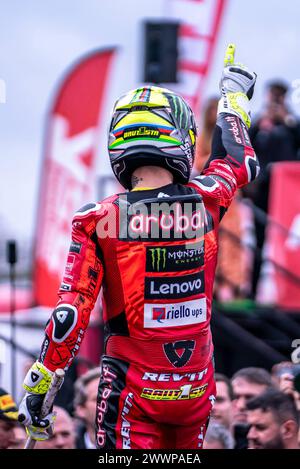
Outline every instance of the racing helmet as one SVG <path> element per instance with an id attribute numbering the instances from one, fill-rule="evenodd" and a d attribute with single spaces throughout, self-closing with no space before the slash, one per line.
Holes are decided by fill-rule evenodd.
<path id="1" fill-rule="evenodd" d="M 192 169 L 194 159 L 196 136 L 197 132 L 193 113 L 191 109 L 181 96 L 167 89 L 154 86 L 147 86 L 129 91 L 115 102 L 109 130 L 108 148 L 111 165 L 114 173 L 119 182 L 127 189 L 131 189 L 131 176 L 135 169 L 142 166 L 159 166 L 167 169 L 174 175 L 174 182 L 187 183 Z"/>

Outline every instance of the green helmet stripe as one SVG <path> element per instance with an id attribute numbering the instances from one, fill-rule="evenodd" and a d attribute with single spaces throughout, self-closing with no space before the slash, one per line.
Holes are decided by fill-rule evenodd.
<path id="1" fill-rule="evenodd" d="M 183 110 L 183 105 L 182 100 L 178 98 L 178 100 L 180 104 L 180 116 L 179 120 L 180 118 L 179 123 L 180 127 L 182 127 Z"/>
<path id="2" fill-rule="evenodd" d="M 177 117 L 178 112 L 176 99 L 175 96 L 172 95 L 172 99 L 174 104 L 174 111 L 176 119 L 177 119 L 178 115 Z"/>
<path id="3" fill-rule="evenodd" d="M 184 129 L 187 129 L 188 127 L 188 111 L 186 106 L 183 102 L 183 107 L 185 122 L 183 126 Z"/>
<path id="4" fill-rule="evenodd" d="M 138 96 L 143 92 L 143 88 L 138 88 L 132 98 L 130 102 L 131 103 L 138 101 Z"/>
<path id="5" fill-rule="evenodd" d="M 142 137 L 129 139 L 123 140 L 125 139 L 118 139 L 116 140 L 111 144 L 109 146 L 110 149 L 118 146 L 128 142 L 134 142 L 138 143 L 139 140 L 145 140 L 158 142 L 161 141 L 169 143 L 175 145 L 181 145 L 181 143 L 177 140 L 171 137 L 166 137 L 160 137 L 158 140 L 156 137 L 156 139 L 149 137 Z"/>

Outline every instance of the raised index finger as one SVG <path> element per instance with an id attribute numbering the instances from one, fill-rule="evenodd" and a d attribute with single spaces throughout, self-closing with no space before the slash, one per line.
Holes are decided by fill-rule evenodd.
<path id="1" fill-rule="evenodd" d="M 235 44 L 231 44 L 233 43 L 229 44 L 228 45 L 225 53 L 224 62 L 224 66 L 232 65 L 234 63 L 235 49 Z"/>

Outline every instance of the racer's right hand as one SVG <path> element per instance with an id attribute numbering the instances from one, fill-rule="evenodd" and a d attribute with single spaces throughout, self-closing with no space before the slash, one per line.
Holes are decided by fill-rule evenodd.
<path id="1" fill-rule="evenodd" d="M 245 66 L 243 64 L 235 62 L 235 44 L 229 44 L 226 50 L 224 60 L 224 67 L 220 83 L 220 89 L 226 92 L 240 92 L 245 94 L 249 100 L 252 98 L 256 81 L 257 75 Z"/>
<path id="2" fill-rule="evenodd" d="M 229 44 L 226 50 L 224 61 L 224 67 L 220 83 L 221 98 L 219 102 L 218 113 L 227 113 L 237 115 L 245 124 L 249 128 L 251 124 L 249 101 L 252 98 L 257 75 L 241 64 L 235 62 L 235 44 Z"/>
<path id="3" fill-rule="evenodd" d="M 41 441 L 45 440 L 49 438 L 53 432 L 53 426 L 56 416 L 54 412 L 49 413 L 46 417 L 40 418 L 41 409 L 45 395 L 26 393 L 21 402 L 19 408 L 19 414 L 18 418 L 19 422 L 25 425 L 27 435 L 31 437 L 36 440 Z"/>
<path id="4" fill-rule="evenodd" d="M 19 406 L 19 414 L 18 419 L 24 426 L 25 424 L 27 434 L 36 440 L 43 440 L 48 439 L 51 434 L 55 417 L 55 413 L 51 412 L 43 418 L 40 417 L 43 401 L 51 383 L 53 373 L 49 370 L 41 363 L 37 361 L 33 365 L 27 374 L 24 380 L 23 387 L 27 391 Z"/>

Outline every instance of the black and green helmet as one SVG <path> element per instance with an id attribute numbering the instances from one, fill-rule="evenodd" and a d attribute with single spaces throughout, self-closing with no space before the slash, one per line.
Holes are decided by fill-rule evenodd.
<path id="1" fill-rule="evenodd" d="M 189 179 L 194 159 L 196 136 L 196 127 L 193 112 L 182 97 L 169 90 L 154 86 L 148 86 L 130 91 L 118 99 L 114 107 L 109 132 L 108 150 L 113 171 L 120 183 L 127 189 L 131 189 L 131 176 L 134 170 L 142 166 L 159 166 L 168 169 L 174 176 L 174 182 L 186 183 Z"/>

